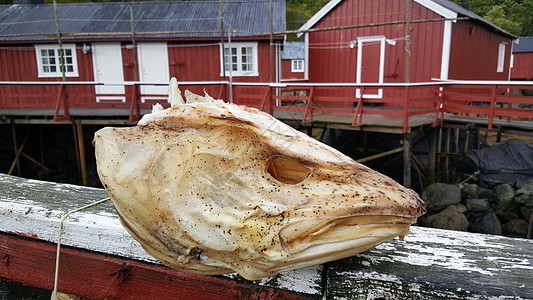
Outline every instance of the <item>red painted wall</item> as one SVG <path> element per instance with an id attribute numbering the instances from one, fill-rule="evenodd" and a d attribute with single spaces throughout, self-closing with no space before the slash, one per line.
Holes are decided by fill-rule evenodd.
<path id="1" fill-rule="evenodd" d="M 405 29 L 404 24 L 341 30 L 317 32 L 310 33 L 309 62 L 309 81 L 324 82 L 356 82 L 356 74 L 357 48 L 349 49 L 349 43 L 358 37 L 373 36 L 384 36 L 388 39 L 398 40 L 394 46 L 386 44 L 385 75 L 384 82 L 405 82 Z M 397 0 L 377 0 L 373 1 L 353 0 L 346 0 L 337 5 L 333 10 L 314 26 L 314 28 L 323 28 L 361 24 L 380 23 L 405 20 L 405 1 Z M 439 22 L 422 24 L 411 24 L 411 82 L 425 81 L 440 74 L 440 67 L 442 47 L 442 38 L 443 24 Z M 439 16 L 412 1 L 411 14 L 413 20 L 439 18 Z"/>
<path id="2" fill-rule="evenodd" d="M 291 79 L 304 79 L 305 75 L 305 72 L 292 72 L 292 64 L 291 60 L 283 60 L 281 61 L 281 65 L 282 77 L 281 75 L 282 80 Z"/>
<path id="3" fill-rule="evenodd" d="M 0 48 L 0 64 L 1 68 L 0 77 L 0 81 L 62 81 L 61 77 L 45 78 L 39 78 L 35 48 L 33 44 L 18 44 L 16 45 L 3 45 Z M 50 107 L 54 106 L 57 99 L 57 93 L 60 86 L 32 86 L 28 85 L 22 86 L 10 86 L 0 85 L 0 108 Z M 76 49 L 79 77 L 67 77 L 66 81 L 93 81 L 94 76 L 93 74 L 92 57 L 90 53 L 84 54 L 81 49 L 82 44 L 76 43 Z M 69 97 L 69 101 L 73 104 L 80 102 L 90 101 L 89 96 L 92 96 L 95 88 L 86 86 L 80 86 L 78 87 L 72 87 L 69 92 L 77 97 Z"/>
<path id="4" fill-rule="evenodd" d="M 484 27 L 471 22 L 463 21 L 459 21 L 452 24 L 452 40 L 450 52 L 450 56 L 449 79 L 474 80 L 508 80 L 512 42 L 511 38 L 502 36 Z M 505 60 L 503 72 L 498 73 L 497 69 L 499 46 L 501 42 L 507 43 L 505 51 Z"/>
<path id="5" fill-rule="evenodd" d="M 523 53 L 514 53 L 514 58 L 513 67 L 511 70 L 511 79 L 524 80 L 529 80 L 533 79 L 533 52 L 527 52 Z"/>
<path id="6" fill-rule="evenodd" d="M 220 74 L 220 51 L 218 43 L 213 41 L 201 42 L 190 41 L 185 44 L 194 46 L 184 46 L 181 42 L 168 42 L 169 68 L 170 76 L 177 77 L 179 81 L 219 81 L 224 79 Z M 38 78 L 37 62 L 34 44 L 4 45 L 0 48 L 0 81 L 61 81 L 61 77 L 53 78 Z M 48 108 L 55 107 L 60 86 L 32 86 L 0 85 L 0 108 Z M 268 41 L 258 43 L 258 68 L 259 76 L 233 76 L 233 82 L 270 82 L 270 51 Z M 76 49 L 79 77 L 67 77 L 67 81 L 94 81 L 92 52 L 82 53 L 83 43 L 76 43 Z M 84 107 L 97 105 L 93 86 L 70 86 L 68 90 L 69 98 L 69 104 L 73 106 Z M 124 77 L 124 81 L 135 81 L 135 72 L 133 50 L 125 47 L 130 42 L 122 42 L 122 53 Z M 198 86 L 185 87 L 196 93 L 203 94 L 204 89 L 213 96 L 225 99 L 228 92 L 220 86 Z M 132 87 L 126 87 L 126 98 L 131 100 Z M 250 93 L 263 93 L 256 88 L 248 88 Z M 276 71 L 274 67 L 274 79 Z M 276 59 L 274 50 L 274 61 Z"/>
<path id="7" fill-rule="evenodd" d="M 397 41 L 395 45 L 385 44 L 385 57 L 384 82 L 405 82 L 406 66 L 406 53 L 405 24 L 400 24 L 391 25 L 309 33 L 309 82 L 356 82 L 357 52 L 357 47 L 349 48 L 350 41 L 355 40 L 359 37 L 384 36 L 388 39 Z M 405 20 L 405 1 L 399 0 L 376 0 L 372 1 L 356 0 L 345 0 L 340 3 L 312 28 L 324 28 L 362 24 L 381 23 Z M 440 76 L 443 33 L 444 22 L 434 22 L 421 24 L 411 24 L 411 49 L 410 82 L 424 82 Z M 410 10 L 412 20 L 431 19 L 441 18 L 440 16 L 412 1 Z M 323 94 L 353 97 L 356 89 L 337 89 L 316 92 L 318 97 Z M 403 91 L 385 91 L 384 97 L 399 97 Z M 379 62 L 371 62 L 370 65 L 379 65 Z"/>

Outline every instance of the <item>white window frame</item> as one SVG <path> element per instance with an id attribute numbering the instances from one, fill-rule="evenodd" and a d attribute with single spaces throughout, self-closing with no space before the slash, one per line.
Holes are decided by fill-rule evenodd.
<path id="1" fill-rule="evenodd" d="M 35 46 L 38 71 L 38 78 L 62 77 L 60 58 L 59 51 L 59 44 L 40 44 Z M 56 71 L 54 72 L 45 72 L 44 70 L 43 61 L 42 57 L 41 50 L 54 50 Z M 72 54 L 72 60 L 73 70 L 69 72 L 65 72 L 65 77 L 79 77 L 77 60 L 76 45 L 74 44 L 63 44 L 62 47 L 64 51 L 68 49 Z"/>
<path id="2" fill-rule="evenodd" d="M 258 42 L 248 42 L 244 43 L 240 42 L 231 42 L 231 48 L 237 48 L 237 53 L 242 53 L 242 48 L 250 47 L 252 50 L 252 70 L 248 71 L 242 71 L 242 55 L 237 55 L 237 70 L 231 71 L 231 76 L 259 76 L 258 67 Z M 219 43 L 220 53 L 220 76 L 223 76 L 224 64 L 223 66 L 225 60 L 223 58 L 224 53 L 223 48 L 221 43 Z M 229 43 L 224 43 L 224 48 L 229 49 L 230 47 Z M 225 70 L 226 76 L 230 76 L 230 70 Z"/>
<path id="3" fill-rule="evenodd" d="M 500 73 L 504 71 L 505 56 L 506 46 L 507 43 L 503 42 L 501 43 L 499 43 L 498 60 L 497 65 L 497 72 Z"/>
<path id="4" fill-rule="evenodd" d="M 302 59 L 295 59 L 291 60 L 291 72 L 295 73 L 300 72 L 304 72 L 304 60 Z"/>

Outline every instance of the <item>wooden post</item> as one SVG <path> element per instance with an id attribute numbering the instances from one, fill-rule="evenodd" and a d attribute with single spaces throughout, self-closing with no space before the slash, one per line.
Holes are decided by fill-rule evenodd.
<path id="1" fill-rule="evenodd" d="M 429 139 L 428 160 L 428 165 L 429 179 L 430 183 L 434 183 L 435 181 L 435 176 L 436 154 L 436 146 L 437 140 L 436 129 L 431 128 L 430 130 Z"/>
<path id="2" fill-rule="evenodd" d="M 406 0 L 405 14 L 406 18 L 405 24 L 406 46 L 405 50 L 406 52 L 406 57 L 405 82 L 408 83 L 410 82 L 410 67 L 411 51 L 410 28 L 410 0 Z"/>
<path id="3" fill-rule="evenodd" d="M 224 36 L 224 30 L 223 11 L 223 0 L 220 0 L 220 28 L 221 38 L 222 58 L 222 76 L 225 81 L 226 79 L 226 75 L 225 70 L 226 72 L 225 59 L 225 55 Z M 230 61 L 230 70 L 231 68 L 231 59 Z M 228 50 L 231 52 L 231 49 Z"/>
<path id="4" fill-rule="evenodd" d="M 273 67 L 273 48 L 272 50 L 273 44 L 273 2 L 274 1 L 270 0 L 270 34 L 269 36 L 270 40 L 269 44 L 270 64 L 270 82 L 273 82 L 273 72 L 274 74 Z"/>
<path id="5" fill-rule="evenodd" d="M 60 65 L 62 77 L 62 81 L 66 81 L 66 77 L 65 72 L 66 72 L 65 65 L 64 53 L 62 45 L 61 33 L 60 28 L 58 15 L 57 8 L 57 1 L 53 0 L 53 9 L 55 17 L 56 28 L 57 32 L 57 36 L 59 49 L 60 61 Z"/>
<path id="6" fill-rule="evenodd" d="M 450 153 L 451 133 L 451 129 L 447 127 L 446 134 L 445 154 L 445 164 L 444 168 L 445 174 L 445 181 L 448 182 L 449 182 L 450 178 L 450 172 L 449 167 L 450 159 L 449 157 Z"/>
<path id="7" fill-rule="evenodd" d="M 83 136 L 82 125 L 81 120 L 77 120 L 76 123 L 78 139 L 78 144 L 80 160 L 81 169 L 82 177 L 82 182 L 84 186 L 87 186 L 87 174 L 85 157 Z"/>
<path id="8" fill-rule="evenodd" d="M 13 118 L 11 118 L 11 127 L 12 131 L 13 145 L 15 153 L 15 162 L 18 176 L 22 176 L 21 175 L 20 158 L 17 140 L 16 130 L 15 123 Z"/>
<path id="9" fill-rule="evenodd" d="M 406 188 L 411 186 L 411 166 L 410 162 L 411 144 L 411 138 L 410 134 L 407 133 L 403 135 L 403 184 Z"/>
<path id="10" fill-rule="evenodd" d="M 130 8 L 130 15 L 131 29 L 133 52 L 134 73 L 134 81 L 138 81 L 139 74 L 137 58 L 136 42 L 135 37 L 134 24 L 134 20 L 133 9 L 131 5 Z"/>
<path id="11" fill-rule="evenodd" d="M 79 182 L 83 182 L 82 176 L 82 172 L 80 156 L 79 144 L 78 140 L 77 125 L 75 120 L 72 120 L 72 127 L 74 144 L 77 162 L 78 173 L 79 177 L 78 178 Z"/>

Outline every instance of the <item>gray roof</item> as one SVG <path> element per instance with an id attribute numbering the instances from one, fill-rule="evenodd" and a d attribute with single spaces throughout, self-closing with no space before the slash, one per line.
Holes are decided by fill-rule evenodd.
<path id="1" fill-rule="evenodd" d="M 533 52 L 533 37 L 521 37 L 519 38 L 518 39 L 518 43 L 514 43 L 513 46 L 513 53 L 518 53 Z"/>
<path id="2" fill-rule="evenodd" d="M 463 16 L 469 17 L 471 19 L 476 20 L 485 24 L 495 29 L 501 33 L 501 34 L 506 35 L 512 38 L 517 38 L 514 35 L 499 27 L 487 20 L 471 11 L 466 9 L 459 5 L 451 1 L 445 0 L 430 0 L 458 14 L 458 17 Z"/>
<path id="3" fill-rule="evenodd" d="M 305 47 L 304 42 L 285 42 L 284 45 L 281 57 L 284 60 L 300 59 L 304 59 L 305 57 Z"/>
<path id="4" fill-rule="evenodd" d="M 97 3 L 58 4 L 57 9 L 60 22 L 60 29 L 62 33 L 110 33 L 131 32 L 130 7 L 133 8 L 135 32 L 139 33 L 146 32 L 193 31 L 193 33 L 176 33 L 160 35 L 138 35 L 136 39 L 151 38 L 166 38 L 170 39 L 191 38 L 212 38 L 221 37 L 219 32 L 200 32 L 204 31 L 220 31 L 220 1 L 179 1 L 177 2 L 121 2 Z M 0 5 L 0 42 L 14 41 L 53 40 L 57 31 L 54 16 L 53 5 Z M 240 31 L 232 33 L 232 37 L 241 37 L 270 32 L 270 0 L 245 0 L 240 1 L 223 1 L 224 30 Z M 285 0 L 273 0 L 273 32 L 282 32 L 286 31 L 285 6 Z M 110 37 L 102 36 L 77 36 L 64 38 L 72 40 L 96 40 Z M 131 35 L 113 36 L 112 39 L 128 39 Z M 15 37 L 6 35 L 20 35 Z"/>

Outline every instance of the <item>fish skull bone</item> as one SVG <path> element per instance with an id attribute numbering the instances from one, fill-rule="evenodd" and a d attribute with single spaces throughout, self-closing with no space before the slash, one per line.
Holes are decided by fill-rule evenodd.
<path id="1" fill-rule="evenodd" d="M 170 267 L 186 272 L 210 275 L 237 272 L 247 279 L 254 280 L 274 275 L 282 271 L 313 265 L 350 256 L 373 247 L 382 242 L 407 235 L 410 225 L 425 212 L 425 205 L 415 192 L 400 185 L 391 179 L 358 163 L 341 153 L 292 128 L 259 110 L 191 94 L 184 103 L 174 78 L 169 86 L 171 107 L 167 109 L 155 108 L 153 113 L 144 116 L 137 126 L 128 128 L 104 128 L 97 132 L 94 140 L 99 175 L 115 206 L 124 226 L 149 254 Z"/>

